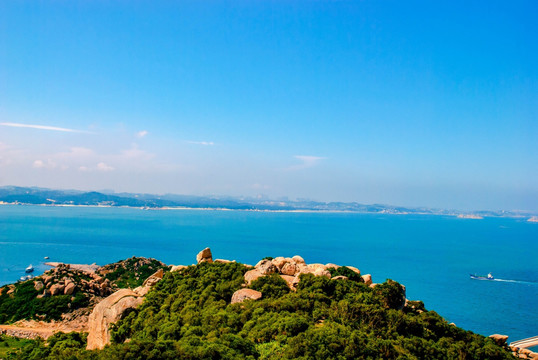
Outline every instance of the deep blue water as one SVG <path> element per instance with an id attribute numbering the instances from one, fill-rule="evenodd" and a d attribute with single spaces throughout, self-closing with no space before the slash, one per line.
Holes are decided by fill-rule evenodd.
<path id="1" fill-rule="evenodd" d="M 24 272 L 24 268 L 32 263 L 39 273 L 47 269 L 43 262 L 44 255 L 52 261 L 105 264 L 136 255 L 156 258 L 168 264 L 192 264 L 198 251 L 207 246 L 211 247 L 214 258 L 235 259 L 243 263 L 254 264 L 264 256 L 292 256 L 299 253 L 309 263 L 317 262 L 356 266 L 364 273 L 371 273 L 375 283 L 390 278 L 406 285 L 408 299 L 423 300 L 427 308 L 435 310 L 449 321 L 469 330 L 486 335 L 497 333 L 510 335 L 509 342 L 538 334 L 538 224 L 516 219 L 500 218 L 486 218 L 482 220 L 462 219 L 441 216 L 322 213 L 274 213 L 264 212 L 183 210 L 145 211 L 139 209 L 23 206 L 0 206 L 0 284 L 15 282 Z M 514 281 L 484 281 L 470 280 L 469 273 L 485 274 L 490 272 L 497 278 Z"/>

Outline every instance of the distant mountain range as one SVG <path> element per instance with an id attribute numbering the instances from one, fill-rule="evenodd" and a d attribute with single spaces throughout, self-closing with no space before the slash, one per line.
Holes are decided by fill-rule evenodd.
<path id="1" fill-rule="evenodd" d="M 367 213 L 406 214 L 461 215 L 465 217 L 483 217 L 487 216 L 500 217 L 530 217 L 537 214 L 524 211 L 477 211 L 469 212 L 453 210 L 423 208 L 412 208 L 377 204 L 367 205 L 354 202 L 323 202 L 308 200 L 274 200 L 245 197 L 215 196 L 197 196 L 166 194 L 162 195 L 129 193 L 115 193 L 111 191 L 96 192 L 96 191 L 87 192 L 75 190 L 56 190 L 34 187 L 26 187 L 6 186 L 0 188 L 0 204 L 66 205 L 79 206 L 100 206 L 133 207 L 149 209 L 170 208 L 226 209 L 236 210 L 281 211 L 341 211 Z"/>

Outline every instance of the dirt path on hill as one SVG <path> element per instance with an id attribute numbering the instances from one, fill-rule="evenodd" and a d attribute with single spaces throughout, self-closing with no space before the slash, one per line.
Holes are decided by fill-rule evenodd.
<path id="1" fill-rule="evenodd" d="M 80 322 L 55 322 L 29 321 L 24 320 L 16 322 L 12 325 L 0 325 L 0 334 L 3 334 L 20 338 L 33 339 L 40 337 L 46 339 L 57 332 L 64 332 L 66 333 L 74 331 L 80 332 L 83 331 L 87 331 L 87 325 Z"/>

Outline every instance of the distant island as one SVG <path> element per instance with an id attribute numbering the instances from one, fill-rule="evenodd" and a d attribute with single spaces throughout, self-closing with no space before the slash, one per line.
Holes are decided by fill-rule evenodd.
<path id="1" fill-rule="evenodd" d="M 7 204 L 60 206 L 85 206 L 128 207 L 139 208 L 147 210 L 166 209 L 200 209 L 223 210 L 275 211 L 291 211 L 348 212 L 386 214 L 421 214 L 455 216 L 465 218 L 480 219 L 484 217 L 508 217 L 529 218 L 530 222 L 534 218 L 538 219 L 537 214 L 525 211 L 477 211 L 469 212 L 456 210 L 436 209 L 421 207 L 416 208 L 378 204 L 367 205 L 356 202 L 323 202 L 304 199 L 293 200 L 285 199 L 275 200 L 264 198 L 221 196 L 201 196 L 166 194 L 162 195 L 131 193 L 124 193 L 70 190 L 57 190 L 35 187 L 0 186 L 0 205 Z"/>

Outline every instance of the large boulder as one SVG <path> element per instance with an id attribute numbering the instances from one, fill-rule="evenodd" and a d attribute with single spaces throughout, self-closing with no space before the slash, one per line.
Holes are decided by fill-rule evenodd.
<path id="1" fill-rule="evenodd" d="M 75 290 L 76 286 L 73 282 L 67 282 L 64 289 L 64 294 L 67 295 L 72 295 Z"/>
<path id="2" fill-rule="evenodd" d="M 172 266 L 170 271 L 173 272 L 179 271 L 185 268 L 187 268 L 187 266 L 183 265 L 174 265 Z"/>
<path id="3" fill-rule="evenodd" d="M 294 276 L 299 270 L 299 267 L 293 262 L 287 262 L 289 263 L 285 263 L 283 267 L 281 268 L 280 273 L 284 275 Z"/>
<path id="4" fill-rule="evenodd" d="M 277 267 L 273 264 L 271 260 L 265 259 L 260 261 L 259 261 L 255 267 L 263 275 L 269 275 L 274 273 L 278 271 Z"/>
<path id="5" fill-rule="evenodd" d="M 202 263 L 203 262 L 213 262 L 212 254 L 210 249 L 209 246 L 198 253 L 196 259 L 198 264 Z"/>
<path id="6" fill-rule="evenodd" d="M 152 286 L 162 279 L 164 274 L 163 270 L 162 268 L 147 278 L 144 282 L 142 286 L 147 286 L 151 287 Z"/>
<path id="7" fill-rule="evenodd" d="M 502 346 L 506 345 L 506 344 L 508 337 L 507 335 L 495 334 L 488 336 L 493 339 L 497 345 Z"/>
<path id="8" fill-rule="evenodd" d="M 50 287 L 50 292 L 52 296 L 57 295 L 63 294 L 63 293 L 65 286 L 61 284 L 55 284 Z"/>
<path id="9" fill-rule="evenodd" d="M 241 289 L 236 291 L 232 296 L 231 303 L 233 304 L 242 302 L 246 300 L 257 300 L 261 298 L 262 297 L 262 293 L 258 291 L 252 289 L 248 289 L 244 288 L 246 289 Z"/>
<path id="10" fill-rule="evenodd" d="M 34 283 L 34 287 L 36 291 L 39 291 L 43 289 L 44 287 L 44 286 L 43 282 L 39 281 L 37 281 Z M 1 289 L 0 291 L 0 296 L 1 294 Z"/>
<path id="11" fill-rule="evenodd" d="M 286 281 L 287 284 L 290 289 L 294 291 L 296 290 L 296 287 L 299 281 L 300 280 L 296 277 L 287 275 L 280 275 L 281 278 Z"/>
<path id="12" fill-rule="evenodd" d="M 286 258 L 282 257 L 277 257 L 272 260 L 273 265 L 275 265 L 280 272 L 281 270 L 285 264 L 286 264 L 290 261 Z"/>
<path id="13" fill-rule="evenodd" d="M 332 269 L 330 268 L 336 269 L 340 268 L 340 266 L 332 263 L 327 263 L 326 265 L 325 263 L 325 268 L 328 269 Z"/>
<path id="14" fill-rule="evenodd" d="M 248 284 L 260 277 L 264 275 L 257 269 L 253 269 L 248 271 L 244 274 L 244 276 L 245 282 Z"/>
<path id="15" fill-rule="evenodd" d="M 365 284 L 369 286 L 370 285 L 372 284 L 372 278 L 370 274 L 366 274 L 362 276 L 362 278 Z"/>
<path id="16" fill-rule="evenodd" d="M 87 350 L 103 349 L 105 345 L 110 344 L 110 335 L 109 328 L 110 324 L 120 320 L 125 311 L 129 309 L 133 309 L 137 307 L 142 303 L 143 299 L 139 294 L 129 289 L 120 289 L 97 304 L 89 317 L 88 324 Z"/>
<path id="17" fill-rule="evenodd" d="M 215 259 L 214 262 L 217 263 L 231 263 L 235 262 L 235 260 L 219 259 Z"/>
<path id="18" fill-rule="evenodd" d="M 292 260 L 296 262 L 298 264 L 305 264 L 305 260 L 300 256 L 298 255 L 296 255 L 292 257 Z"/>

